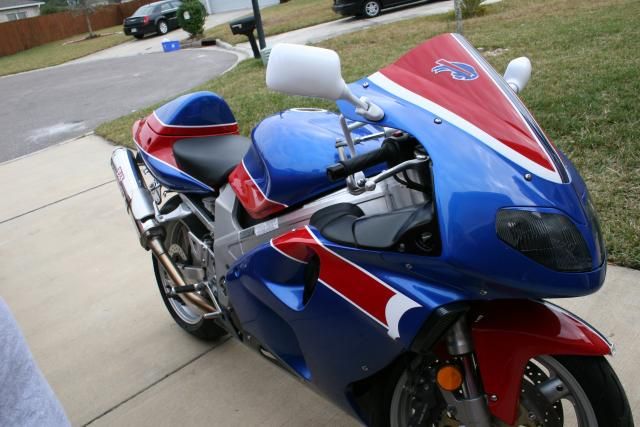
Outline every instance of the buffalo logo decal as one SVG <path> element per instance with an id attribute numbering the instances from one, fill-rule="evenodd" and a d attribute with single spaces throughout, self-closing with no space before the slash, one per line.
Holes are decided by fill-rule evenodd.
<path id="1" fill-rule="evenodd" d="M 468 64 L 460 62 L 454 62 L 443 59 L 440 59 L 436 61 L 437 66 L 433 67 L 431 71 L 436 74 L 444 72 L 449 72 L 454 80 L 463 80 L 468 81 L 477 79 L 479 75 L 474 67 Z"/>

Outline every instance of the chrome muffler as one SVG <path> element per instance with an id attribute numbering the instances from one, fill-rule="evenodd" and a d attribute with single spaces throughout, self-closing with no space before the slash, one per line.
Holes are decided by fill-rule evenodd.
<path id="1" fill-rule="evenodd" d="M 113 152 L 111 158 L 111 165 L 121 193 L 125 201 L 127 212 L 131 217 L 133 221 L 137 232 L 140 237 L 142 246 L 149 251 L 148 240 L 148 235 L 151 230 L 161 233 L 160 237 L 164 237 L 162 228 L 155 218 L 155 212 L 153 199 L 145 183 L 139 168 L 132 152 L 126 148 L 118 147 Z"/>
<path id="2" fill-rule="evenodd" d="M 121 193 L 125 201 L 127 212 L 132 219 L 139 236 L 140 243 L 145 250 L 151 250 L 165 270 L 174 284 L 178 287 L 188 286 L 178 268 L 168 255 L 164 245 L 165 231 L 163 226 L 158 220 L 152 195 L 146 185 L 132 152 L 124 147 L 118 147 L 113 152 L 111 158 L 111 166 Z M 216 308 L 199 295 L 191 292 L 181 292 L 180 297 L 188 304 L 202 311 L 204 315 L 219 312 L 219 308 Z"/>

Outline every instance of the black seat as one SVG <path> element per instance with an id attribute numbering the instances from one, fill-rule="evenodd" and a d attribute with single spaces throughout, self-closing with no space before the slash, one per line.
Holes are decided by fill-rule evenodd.
<path id="1" fill-rule="evenodd" d="M 429 203 L 416 207 L 398 210 L 383 214 L 365 216 L 363 212 L 358 206 L 348 203 L 343 203 L 324 208 L 314 213 L 310 220 L 310 225 L 316 227 L 325 238 L 343 245 L 365 248 L 380 249 L 390 249 L 396 247 L 401 243 L 405 243 L 412 248 L 416 245 L 416 239 L 431 239 L 432 235 L 429 231 L 433 225 L 433 205 Z M 426 247 L 422 248 L 417 241 L 421 251 L 429 251 Z"/>
<path id="2" fill-rule="evenodd" d="M 237 135 L 222 135 L 209 137 L 191 138 L 179 140 L 173 145 L 173 153 L 177 164 L 182 170 L 195 178 L 212 187 L 218 189 L 225 183 L 230 173 L 240 161 L 249 148 L 251 139 Z"/>

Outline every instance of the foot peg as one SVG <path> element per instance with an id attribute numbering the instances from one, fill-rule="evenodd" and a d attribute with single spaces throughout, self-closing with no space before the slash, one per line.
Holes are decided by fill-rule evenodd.
<path id="1" fill-rule="evenodd" d="M 214 311 L 206 312 L 202 315 L 206 319 L 218 318 L 222 313 L 220 306 L 208 283 L 202 282 L 196 284 L 170 287 L 172 288 L 166 293 L 167 297 L 182 300 L 180 294 L 198 293 L 202 291 L 205 291 L 212 301 L 214 306 Z"/>

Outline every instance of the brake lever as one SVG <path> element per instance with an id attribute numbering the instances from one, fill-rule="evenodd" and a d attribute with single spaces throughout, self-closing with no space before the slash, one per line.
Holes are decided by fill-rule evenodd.
<path id="1" fill-rule="evenodd" d="M 365 191 L 371 191 L 375 190 L 377 183 L 390 177 L 395 175 L 400 172 L 410 168 L 424 163 L 430 160 L 428 156 L 418 154 L 415 159 L 408 160 L 401 163 L 370 178 L 362 179 L 358 181 L 358 187 L 364 187 Z"/>

